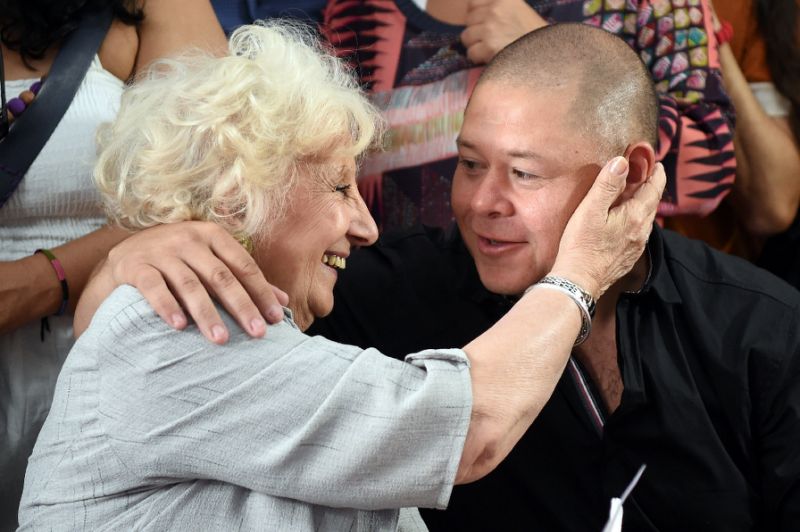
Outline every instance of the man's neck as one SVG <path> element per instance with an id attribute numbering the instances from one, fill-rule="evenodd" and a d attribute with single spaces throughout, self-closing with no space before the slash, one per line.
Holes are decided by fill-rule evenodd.
<path id="1" fill-rule="evenodd" d="M 619 280 L 607 290 L 605 294 L 598 300 L 596 310 L 595 321 L 605 322 L 604 321 L 615 319 L 617 303 L 621 294 L 640 291 L 644 286 L 649 276 L 651 267 L 649 254 L 646 250 L 635 264 L 630 272 Z"/>
<path id="2" fill-rule="evenodd" d="M 620 403 L 623 389 L 623 384 L 619 369 L 616 340 L 616 308 L 620 295 L 625 292 L 635 292 L 642 289 L 649 275 L 650 265 L 649 253 L 645 252 L 636 263 L 630 273 L 613 285 L 598 301 L 592 332 L 585 342 L 575 349 L 574 354 L 586 369 L 597 387 L 609 412 L 613 413 Z"/>

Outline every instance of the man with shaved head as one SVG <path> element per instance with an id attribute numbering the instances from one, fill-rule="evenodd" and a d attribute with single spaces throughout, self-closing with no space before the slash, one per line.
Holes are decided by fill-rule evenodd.
<path id="1" fill-rule="evenodd" d="M 473 484 L 455 487 L 447 510 L 422 512 L 430 530 L 549 530 L 600 531 L 608 517 L 610 498 L 618 497 L 643 463 L 648 467 L 625 505 L 623 530 L 797 530 L 800 525 L 800 294 L 764 271 L 657 227 L 636 267 L 598 302 L 590 336 L 576 348 L 554 395 L 519 444 L 494 472 Z M 633 193 L 655 169 L 657 99 L 647 71 L 627 44 L 608 33 L 582 25 L 549 25 L 516 41 L 500 52 L 484 71 L 469 101 L 458 140 L 459 162 L 453 181 L 452 206 L 459 226 L 450 235 L 429 228 L 383 238 L 380 244 L 354 253 L 338 282 L 334 313 L 311 329 L 335 340 L 375 347 L 398 357 L 425 346 L 458 347 L 502 317 L 516 297 L 550 270 L 567 220 L 606 161 L 621 154 L 627 162 L 628 176 L 623 198 Z"/>
<path id="2" fill-rule="evenodd" d="M 454 176 L 451 203 L 464 241 L 476 263 L 483 285 L 494 293 L 516 295 L 548 272 L 557 254 L 557 246 L 568 219 L 590 187 L 603 164 L 615 156 L 624 155 L 630 166 L 626 195 L 631 194 L 654 171 L 658 100 L 648 73 L 634 51 L 614 35 L 577 24 L 561 24 L 540 30 L 502 50 L 484 71 L 469 102 L 458 140 L 459 164 Z M 616 59 L 599 62 L 598 55 Z"/>

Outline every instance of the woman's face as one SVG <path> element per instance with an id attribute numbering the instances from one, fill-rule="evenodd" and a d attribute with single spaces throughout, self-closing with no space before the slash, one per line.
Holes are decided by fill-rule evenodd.
<path id="1" fill-rule="evenodd" d="M 333 166 L 334 171 L 327 170 L 320 175 L 301 175 L 291 194 L 285 215 L 276 224 L 266 240 L 257 246 L 253 256 L 270 282 L 287 292 L 296 323 L 303 331 L 310 326 L 315 317 L 322 317 L 330 313 L 333 307 L 333 290 L 339 271 L 345 267 L 346 259 L 354 246 L 365 246 L 374 243 L 378 235 L 377 227 L 358 191 L 355 178 L 356 167 L 354 160 L 350 159 Z"/>

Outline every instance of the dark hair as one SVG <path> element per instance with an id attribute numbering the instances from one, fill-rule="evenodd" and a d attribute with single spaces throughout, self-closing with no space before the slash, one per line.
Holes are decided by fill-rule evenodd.
<path id="1" fill-rule="evenodd" d="M 798 27 L 800 20 L 800 9 L 796 0 L 756 0 L 756 12 L 759 28 L 766 45 L 766 60 L 775 85 L 778 91 L 790 101 L 791 105 L 789 120 L 795 138 L 800 144 L 800 33 Z"/>
<path id="2" fill-rule="evenodd" d="M 40 59 L 50 47 L 59 42 L 76 29 L 83 14 L 89 11 L 99 10 L 110 6 L 113 10 L 115 18 L 127 24 L 136 25 L 143 19 L 142 9 L 137 5 L 137 0 L 0 0 L 0 41 L 11 50 L 18 51 L 27 65 L 30 59 Z"/>

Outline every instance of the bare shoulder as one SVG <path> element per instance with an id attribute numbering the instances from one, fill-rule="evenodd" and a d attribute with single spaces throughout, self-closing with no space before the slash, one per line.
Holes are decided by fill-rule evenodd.
<path id="1" fill-rule="evenodd" d="M 144 19 L 138 29 L 139 44 L 135 70 L 139 71 L 145 68 L 156 59 L 176 54 L 191 49 L 199 49 L 221 54 L 227 49 L 227 40 L 209 0 L 160 0 L 144 4 Z"/>
<path id="2" fill-rule="evenodd" d="M 98 52 L 100 60 L 104 68 L 121 80 L 126 81 L 133 75 L 139 44 L 138 32 L 136 27 L 122 22 L 118 20 L 114 20 Z"/>

